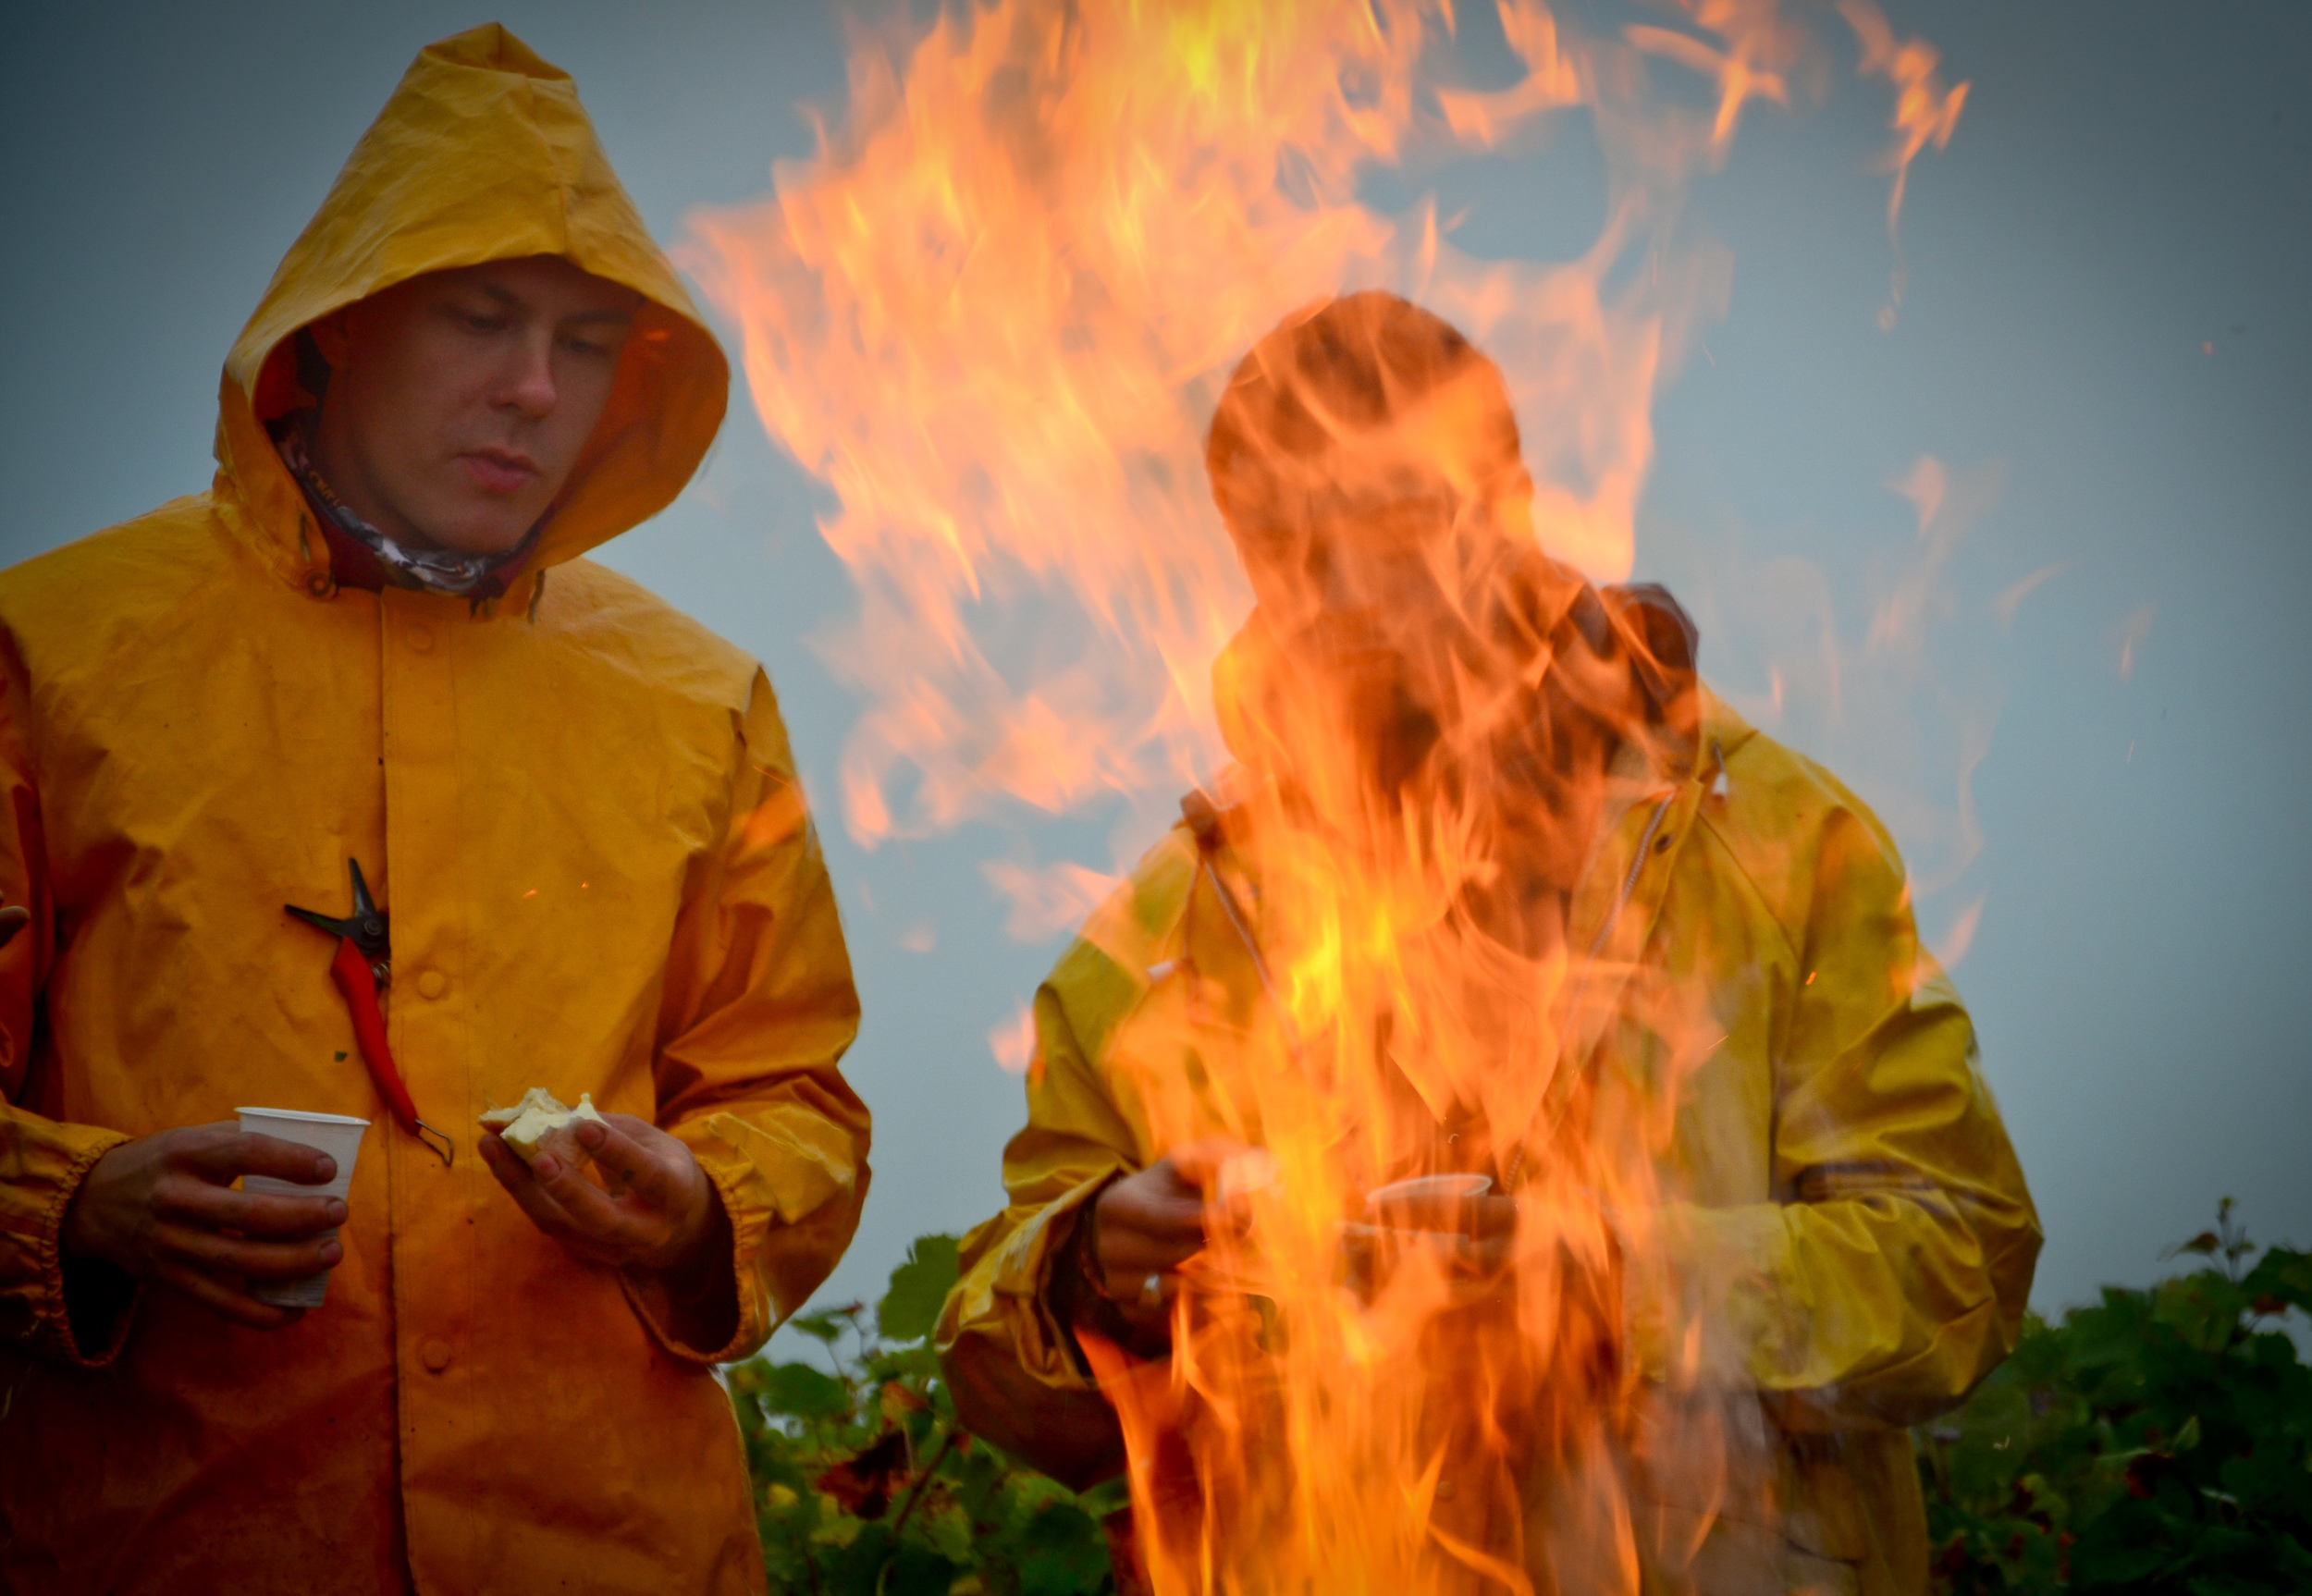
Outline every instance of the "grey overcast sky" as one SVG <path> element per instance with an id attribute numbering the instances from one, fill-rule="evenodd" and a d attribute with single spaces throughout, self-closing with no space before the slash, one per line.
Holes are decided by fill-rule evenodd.
<path id="1" fill-rule="evenodd" d="M 2035 1300 L 2051 1308 L 2158 1272 L 2159 1254 L 2235 1194 L 2258 1238 L 2312 1244 L 2311 846 L 2302 816 L 2312 778 L 2312 9 L 2288 0 L 1888 0 L 1897 29 L 1930 38 L 1974 91 L 1952 144 L 1915 169 L 1904 219 L 1909 292 L 1893 332 L 1873 324 L 1892 264 L 1882 220 L 1883 92 L 1846 79 L 1809 115 L 1752 114 L 1729 167 L 1695 202 L 1735 258 L 1731 307 L 1658 407 L 1658 460 L 1639 518 L 1639 574 L 1667 580 L 1703 620 L 1704 669 L 1750 705 L 1769 704 L 1776 661 L 1853 661 L 1833 717 L 1817 674 L 1794 673 L 1778 732 L 1847 774 L 1887 814 L 1915 865 L 1950 853 L 1963 763 L 1981 853 L 1921 897 L 1922 925 L 1941 944 L 1978 902 L 1978 927 L 1956 972 L 2048 1232 Z M 687 212 L 763 193 L 772 160 L 810 153 L 800 101 L 841 108 L 845 32 L 829 6 L 543 0 L 161 4 L 11 6 L 0 64 L 0 213 L 11 220 L 0 316 L 0 562 L 12 562 L 206 485 L 218 368 L 272 270 L 416 48 L 494 14 L 575 77 L 613 162 L 661 239 L 680 239 Z M 825 808 L 854 702 L 806 644 L 854 604 L 848 578 L 813 530 L 826 497 L 768 442 L 742 393 L 708 466 L 673 509 L 610 546 L 606 559 L 762 657 L 781 692 L 845 908 L 868 1017 L 849 1068 L 877 1113 L 876 1182 L 863 1233 L 826 1296 L 872 1295 L 912 1234 L 971 1225 L 1000 1204 L 996 1158 L 1022 1107 L 984 1043 L 1057 951 L 1012 942 L 978 862 L 1019 845 L 1109 869 L 1113 815 L 1016 825 L 862 853 Z M 1875 604 L 1921 554 L 1911 508 L 1885 486 L 1928 454 L 1980 512 L 1945 565 L 1935 641 L 1912 673 L 1874 678 L 1861 650 Z M 1543 157 L 1439 177 L 1476 252 L 1553 249 L 1554 211 L 1596 190 L 1579 139 Z M 928 918 L 938 933 L 928 954 L 899 944 Z"/>

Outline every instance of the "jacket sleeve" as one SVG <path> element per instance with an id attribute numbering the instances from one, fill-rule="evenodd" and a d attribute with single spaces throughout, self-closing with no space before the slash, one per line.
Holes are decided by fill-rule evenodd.
<path id="1" fill-rule="evenodd" d="M 720 1346 L 690 1345 L 671 1327 L 676 1319 L 658 1282 L 627 1276 L 628 1295 L 669 1352 L 693 1361 L 716 1362 L 748 1357 L 825 1279 L 855 1234 L 868 1185 L 869 1112 L 837 1068 L 857 1031 L 859 1009 L 835 900 L 771 689 L 760 670 L 755 674 L 723 837 L 694 864 L 670 954 L 655 1056 L 658 1125 L 688 1145 L 717 1189 L 731 1224 L 737 1303 L 735 1329 Z"/>
<path id="2" fill-rule="evenodd" d="M 60 1122 L 39 1111 L 46 1098 L 39 1046 L 43 986 L 55 958 L 55 911 L 44 865 L 39 801 L 31 768 L 29 695 L 12 648 L 0 657 L 0 908 L 27 910 L 30 917 L 0 931 L 0 1338 L 27 1350 L 92 1368 L 111 1362 L 126 1341 L 134 1299 L 123 1278 L 118 1290 L 68 1292 L 60 1243 L 65 1213 L 86 1173 L 100 1157 L 129 1138 L 118 1131 Z"/>
<path id="3" fill-rule="evenodd" d="M 1804 973 L 1780 999 L 1771 1166 L 1777 1202 L 1735 1208 L 1672 1209 L 1664 1232 L 1686 1311 L 1699 1318 L 1713 1362 L 1763 1393 L 1786 1430 L 1913 1424 L 1957 1403 L 2011 1350 L 2020 1333 L 2041 1232 L 2015 1156 L 1979 1071 L 1973 1025 L 1948 977 L 1918 944 L 1904 873 L 1891 842 L 1857 802 L 1843 794 L 1810 839 L 1815 856 L 1800 904 L 1803 924 L 1786 927 Z"/>
<path id="4" fill-rule="evenodd" d="M 1123 1465 L 1122 1435 L 1113 1409 L 1078 1366 L 1071 1337 L 1050 1306 L 1052 1271 L 1071 1241 L 1084 1207 L 1116 1175 L 1141 1167 L 1135 1137 L 1095 1074 L 1061 996 L 1070 964 L 1106 964 L 1099 953 L 1080 942 L 1035 998 L 1036 1047 L 1027 1075 L 1028 1123 L 1005 1148 L 1002 1174 L 1010 1204 L 965 1237 L 961 1251 L 962 1278 L 945 1304 L 935 1339 L 959 1414 L 973 1431 L 1076 1489 L 1113 1472 Z"/>

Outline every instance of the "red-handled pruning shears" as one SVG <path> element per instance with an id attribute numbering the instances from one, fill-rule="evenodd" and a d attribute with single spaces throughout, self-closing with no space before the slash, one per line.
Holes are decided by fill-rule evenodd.
<path id="1" fill-rule="evenodd" d="M 376 1086 L 397 1120 L 450 1164 L 454 1160 L 454 1144 L 447 1135 L 423 1122 L 418 1116 L 413 1100 L 396 1069 L 388 1047 L 377 993 L 390 982 L 391 960 L 387 917 L 375 907 L 357 862 L 349 858 L 353 903 L 352 916 L 338 919 L 288 904 L 286 912 L 338 939 L 330 974 L 349 1006 L 360 1050 Z M 438 1147 L 426 1137 L 439 1137 Z"/>

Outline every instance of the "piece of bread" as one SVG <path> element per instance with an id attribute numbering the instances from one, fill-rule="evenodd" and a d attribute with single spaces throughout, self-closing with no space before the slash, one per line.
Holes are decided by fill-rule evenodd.
<path id="1" fill-rule="evenodd" d="M 545 1139 L 555 1132 L 570 1133 L 580 1120 L 606 1123 L 591 1102 L 590 1094 L 583 1094 L 577 1107 L 566 1106 L 544 1087 L 531 1087 L 515 1107 L 493 1109 L 478 1116 L 483 1126 L 498 1130 L 504 1143 L 527 1163 L 534 1162 Z"/>

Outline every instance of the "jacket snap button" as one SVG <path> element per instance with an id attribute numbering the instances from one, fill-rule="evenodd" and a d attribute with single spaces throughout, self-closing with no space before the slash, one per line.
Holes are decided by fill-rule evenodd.
<path id="1" fill-rule="evenodd" d="M 412 627 L 406 635 L 407 645 L 413 651 L 420 654 L 429 653 L 434 645 L 434 637 L 430 629 L 423 626 Z"/>
<path id="2" fill-rule="evenodd" d="M 423 1345 L 421 1355 L 424 1365 L 428 1371 L 439 1373 L 449 1365 L 451 1356 L 450 1349 L 447 1342 L 439 1338 L 429 1338 Z"/>
<path id="3" fill-rule="evenodd" d="M 417 985 L 420 993 L 427 999 L 438 999 L 446 992 L 449 984 L 446 977 L 437 970 L 426 970 L 418 976 Z"/>

